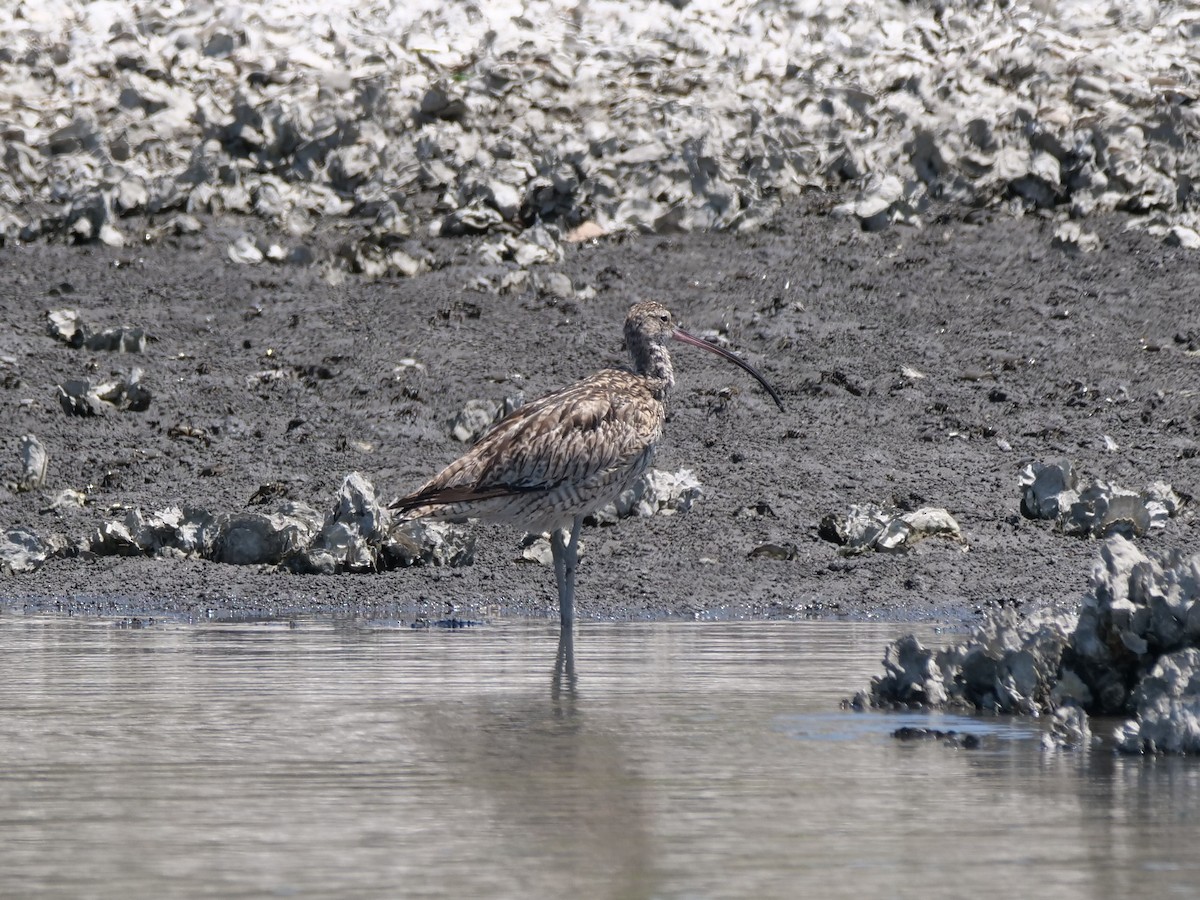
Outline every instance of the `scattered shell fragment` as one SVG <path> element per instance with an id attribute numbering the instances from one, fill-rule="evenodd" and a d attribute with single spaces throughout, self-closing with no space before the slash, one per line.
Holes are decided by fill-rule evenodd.
<path id="1" fill-rule="evenodd" d="M 561 272 L 548 272 L 540 274 L 537 279 L 538 287 L 542 294 L 561 299 L 568 299 L 575 296 L 575 291 L 570 277 Z"/>
<path id="2" fill-rule="evenodd" d="M 17 575 L 34 571 L 42 566 L 53 553 L 52 547 L 30 529 L 24 526 L 12 526 L 0 533 L 0 574 Z"/>
<path id="3" fill-rule="evenodd" d="M 839 544 L 839 554 L 853 555 L 870 551 L 891 552 L 906 551 L 927 537 L 936 536 L 948 538 L 967 548 L 958 523 L 948 511 L 942 508 L 926 507 L 907 512 L 868 505 L 853 505 L 845 515 L 829 514 L 822 518 L 819 528 L 819 535 L 826 540 Z"/>
<path id="4" fill-rule="evenodd" d="M 89 350 L 122 353 L 144 353 L 148 335 L 140 328 L 117 327 L 106 329 L 100 332 L 89 335 L 84 342 L 84 347 Z"/>
<path id="5" fill-rule="evenodd" d="M 85 380 L 71 380 L 57 386 L 58 396 L 60 405 L 66 414 L 83 417 L 102 415 L 112 409 L 112 405 L 100 399 L 89 382 Z"/>
<path id="6" fill-rule="evenodd" d="M 1061 224 L 1055 229 L 1052 241 L 1052 246 L 1070 253 L 1091 253 L 1101 249 L 1101 243 L 1098 235 L 1093 232 L 1085 231 L 1076 221 L 1069 221 Z"/>
<path id="7" fill-rule="evenodd" d="M 789 561 L 797 558 L 799 551 L 797 546 L 792 543 L 785 543 L 767 542 L 758 545 L 749 552 L 748 557 L 752 559 L 767 559 Z"/>
<path id="8" fill-rule="evenodd" d="M 48 505 L 39 511 L 43 513 L 72 508 L 81 508 L 85 506 L 87 498 L 83 492 L 70 488 L 62 490 L 55 494 Z"/>
<path id="9" fill-rule="evenodd" d="M 491 401 L 480 399 L 474 399 L 467 402 L 457 415 L 451 428 L 451 434 L 458 442 L 473 444 L 488 431 L 500 414 L 502 407 Z"/>
<path id="10" fill-rule="evenodd" d="M 521 552 L 517 561 L 524 562 L 531 562 L 544 567 L 550 567 L 553 563 L 553 553 L 549 535 L 543 534 L 526 534 L 521 543 Z M 581 540 L 580 545 L 581 557 L 583 544 Z"/>
<path id="11" fill-rule="evenodd" d="M 1069 459 L 1053 464 L 1031 463 L 1023 467 L 1019 474 L 1019 484 L 1022 489 L 1021 513 L 1026 517 L 1033 519 L 1058 519 L 1078 498 L 1076 473 Z"/>
<path id="12" fill-rule="evenodd" d="M 50 335 L 67 344 L 74 347 L 81 347 L 85 336 L 85 331 L 78 312 L 74 310 L 63 309 L 47 311 L 48 326 Z"/>
<path id="13" fill-rule="evenodd" d="M 44 485 L 47 473 L 49 457 L 45 447 L 35 435 L 27 434 L 22 436 L 19 450 L 22 468 L 22 473 L 15 486 L 17 491 L 31 491 L 39 489 Z"/>
<path id="14" fill-rule="evenodd" d="M 253 265 L 263 262 L 265 258 L 265 254 L 259 247 L 254 237 L 249 234 L 242 234 L 229 245 L 227 253 L 230 260 L 240 264 Z"/>
<path id="15" fill-rule="evenodd" d="M 1173 246 L 1177 246 L 1185 249 L 1194 250 L 1200 249 L 1200 230 L 1184 225 L 1178 224 L 1171 227 L 1166 236 L 1166 244 Z"/>
<path id="16" fill-rule="evenodd" d="M 121 326 L 105 329 L 99 332 L 94 332 L 83 321 L 77 311 L 64 309 L 47 312 L 49 331 L 52 336 L 74 348 L 85 348 L 89 350 L 122 353 L 144 353 L 148 336 L 142 328 Z"/>

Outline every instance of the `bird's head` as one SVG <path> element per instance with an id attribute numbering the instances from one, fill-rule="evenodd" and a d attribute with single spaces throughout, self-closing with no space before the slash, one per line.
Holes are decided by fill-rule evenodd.
<path id="1" fill-rule="evenodd" d="M 626 343 L 637 370 L 643 373 L 660 370 L 673 382 L 670 362 L 665 350 L 668 342 L 673 340 L 709 351 L 734 363 L 754 377 L 765 389 L 782 411 L 784 407 L 778 394 L 758 371 L 732 353 L 716 345 L 703 340 L 685 331 L 677 325 L 672 314 L 666 307 L 654 301 L 643 301 L 632 305 L 625 322 L 624 331 Z"/>

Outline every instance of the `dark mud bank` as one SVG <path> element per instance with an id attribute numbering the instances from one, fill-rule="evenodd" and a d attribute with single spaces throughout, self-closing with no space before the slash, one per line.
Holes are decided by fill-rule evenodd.
<path id="1" fill-rule="evenodd" d="M 1052 222 L 1033 218 L 866 233 L 809 205 L 788 211 L 757 235 L 703 234 L 614 239 L 569 248 L 558 280 L 538 276 L 496 292 L 506 271 L 478 264 L 469 239 L 429 241 L 437 268 L 418 277 L 373 282 L 293 265 L 239 266 L 219 239 L 121 250 L 40 245 L 4 248 L 0 298 L 7 327 L 0 336 L 0 402 L 6 421 L 0 529 L 18 526 L 69 547 L 133 507 L 150 512 L 174 505 L 234 514 L 265 495 L 329 510 L 347 473 L 360 472 L 384 500 L 411 488 L 462 451 L 451 424 L 468 401 L 531 397 L 622 360 L 620 321 L 635 298 L 658 298 L 694 332 L 715 332 L 764 372 L 785 398 L 784 415 L 747 378 L 684 347 L 675 352 L 678 391 L 656 465 L 665 471 L 692 469 L 704 491 L 687 514 L 629 520 L 585 531 L 578 598 L 581 618 L 836 616 L 964 620 L 989 607 L 1083 597 L 1098 543 L 1022 517 L 1019 472 L 1029 462 L 1069 460 L 1077 472 L 1137 491 L 1158 480 L 1192 495 L 1200 413 L 1196 382 L 1200 273 L 1187 252 L 1123 229 L 1121 218 L 1095 221 L 1102 249 L 1078 256 L 1051 247 Z M 310 611 L 401 619 L 555 614 L 552 572 L 523 558 L 519 532 L 480 526 L 471 566 L 415 566 L 371 574 L 303 575 L 191 558 L 63 553 L 33 571 L 0 579 L 0 600 L 9 605 L 86 614 L 284 615 Z M 857 504 L 945 508 L 960 526 L 961 541 L 931 537 L 905 552 L 846 556 L 818 533 L 821 519 Z M 146 334 L 144 353 L 72 345 L 50 335 L 47 311 L 73 309 L 94 333 L 123 326 Z M 130 382 L 150 397 L 91 416 L 68 415 L 58 393 L 66 382 Z M 1188 506 L 1139 542 L 1148 550 L 1194 549 L 1195 521 Z M 43 486 L 19 491 L 21 436 L 35 434 L 49 457 Z M 55 502 L 64 490 L 77 491 L 83 502 Z"/>

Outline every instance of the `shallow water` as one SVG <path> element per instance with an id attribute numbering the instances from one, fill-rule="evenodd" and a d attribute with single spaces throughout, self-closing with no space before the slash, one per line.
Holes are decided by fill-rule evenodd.
<path id="1" fill-rule="evenodd" d="M 582 624 L 575 645 L 575 679 L 553 676 L 558 629 L 542 623 L 501 624 L 460 631 L 421 631 L 351 622 L 248 624 L 159 624 L 144 626 L 0 614 L 0 893 L 6 896 L 705 897 L 1196 896 L 1200 886 L 1200 763 L 1116 758 L 1107 752 L 1044 754 L 1037 722 L 842 712 L 837 702 L 877 674 L 883 645 L 912 626 L 821 623 Z M 894 740 L 890 732 L 906 723 L 981 735 L 980 750 Z"/>

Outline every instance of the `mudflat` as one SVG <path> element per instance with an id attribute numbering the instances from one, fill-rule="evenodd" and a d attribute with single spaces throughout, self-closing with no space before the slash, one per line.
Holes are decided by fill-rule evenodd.
<path id="1" fill-rule="evenodd" d="M 820 198 L 788 206 L 757 234 L 709 233 L 608 238 L 569 246 L 560 266 L 572 289 L 494 291 L 505 270 L 479 263 L 472 238 L 431 238 L 432 270 L 409 278 L 363 279 L 316 266 L 235 264 L 220 236 L 233 222 L 210 221 L 205 236 L 119 249 L 46 243 L 4 247 L 0 269 L 0 403 L 5 421 L 3 481 L 17 480 L 20 436 L 35 434 L 50 455 L 46 485 L 29 493 L 0 486 L 0 529 L 18 525 L 73 544 L 128 508 L 201 507 L 215 513 L 240 511 L 260 489 L 326 509 L 346 474 L 359 471 L 385 499 L 410 490 L 465 449 L 450 433 L 453 418 L 471 399 L 533 398 L 604 366 L 624 363 L 620 323 L 635 299 L 661 300 L 691 332 L 716 332 L 775 385 L 788 408 L 783 414 L 745 373 L 683 345 L 674 350 L 677 386 L 656 467 L 693 470 L 704 491 L 690 512 L 585 529 L 577 599 L 579 618 L 808 617 L 969 620 L 990 605 L 1071 602 L 1085 595 L 1098 543 L 1021 516 L 1018 472 L 1028 462 L 1069 459 L 1081 473 L 1135 490 L 1163 480 L 1185 496 L 1196 492 L 1200 272 L 1191 253 L 1126 228 L 1120 215 L 1089 220 L 1101 243 L 1094 253 L 1068 253 L 1052 244 L 1053 221 L 1036 216 L 965 222 L 959 215 L 931 216 L 927 226 L 866 233 Z M 273 616 L 313 612 L 403 620 L 557 615 L 552 571 L 521 559 L 519 530 L 473 525 L 479 540 L 473 564 L 330 576 L 300 575 L 189 558 L 68 554 L 0 582 L 0 602 L 29 609 L 124 615 Z M 821 520 L 858 504 L 945 508 L 961 526 L 962 541 L 931 537 L 907 552 L 846 555 L 818 533 Z M 64 413 L 56 387 L 72 380 L 128 376 L 136 366 L 151 397 L 148 408 L 85 418 Z M 72 309 L 94 329 L 123 325 L 147 330 L 144 354 L 74 349 L 49 334 L 47 311 Z M 1189 508 L 1138 542 L 1146 550 L 1195 550 L 1196 522 Z M 84 504 L 52 502 L 65 488 L 83 492 Z"/>

